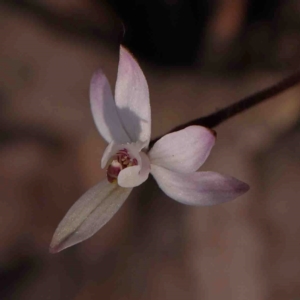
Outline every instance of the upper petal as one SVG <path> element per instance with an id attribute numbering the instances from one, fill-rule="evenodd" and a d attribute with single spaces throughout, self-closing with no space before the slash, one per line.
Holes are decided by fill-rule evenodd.
<path id="1" fill-rule="evenodd" d="M 96 125 L 98 130 L 104 139 L 109 143 L 113 141 L 117 143 L 126 143 L 131 141 L 124 129 L 120 118 L 118 114 L 117 108 L 113 97 L 109 83 L 106 77 L 101 70 L 96 71 L 92 78 L 90 86 L 90 97 L 92 114 Z"/>
<path id="2" fill-rule="evenodd" d="M 80 242 L 90 237 L 94 234 L 110 220 L 124 202 L 130 193 L 132 189 L 126 189 L 114 184 L 108 183 L 107 180 L 104 180 L 89 190 L 72 206 L 58 226 L 54 234 L 50 247 L 50 252 L 58 252 L 64 249 Z"/>
<path id="3" fill-rule="evenodd" d="M 115 91 L 115 96 L 116 104 L 119 110 L 119 115 L 122 121 L 122 123 L 128 135 L 133 142 L 140 141 L 149 143 L 151 131 L 151 113 L 149 99 L 149 92 L 147 82 L 143 73 L 137 62 L 129 52 L 122 45 L 120 48 L 120 56 L 116 86 Z"/>
<path id="4" fill-rule="evenodd" d="M 161 189 L 170 197 L 184 204 L 191 205 L 213 205 L 232 200 L 238 196 L 248 191 L 249 187 L 248 185 L 232 177 L 213 172 L 196 172 L 188 174 L 176 173 L 158 166 L 151 165 L 151 172 Z"/>
<path id="5" fill-rule="evenodd" d="M 149 155 L 151 163 L 177 172 L 188 173 L 196 171 L 206 160 L 215 142 L 215 137 L 212 131 L 202 126 L 190 126 L 182 130 L 165 135 L 155 143 L 152 149 L 150 150 Z"/>

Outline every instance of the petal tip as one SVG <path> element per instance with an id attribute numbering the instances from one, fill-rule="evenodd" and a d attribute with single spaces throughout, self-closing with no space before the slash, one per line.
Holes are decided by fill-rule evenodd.
<path id="1" fill-rule="evenodd" d="M 241 195 L 249 191 L 250 187 L 247 183 L 240 181 L 240 184 L 237 189 L 237 192 Z"/>
<path id="2" fill-rule="evenodd" d="M 68 239 L 59 240 L 59 239 L 55 232 L 49 247 L 49 252 L 50 254 L 54 254 L 58 253 L 67 248 L 73 245 L 68 243 Z"/>
<path id="3" fill-rule="evenodd" d="M 200 127 L 203 127 L 208 131 L 211 133 L 215 140 L 217 137 L 217 132 L 213 129 L 208 127 L 202 126 Z"/>
<path id="4" fill-rule="evenodd" d="M 98 81 L 99 77 L 104 76 L 105 76 L 105 75 L 102 69 L 100 68 L 96 70 L 93 74 L 91 78 L 91 84 L 96 84 Z"/>
<path id="5" fill-rule="evenodd" d="M 247 183 L 244 182 L 237 179 L 236 178 L 236 182 L 232 187 L 236 195 L 236 197 L 238 197 L 244 194 L 249 191 L 250 187 Z"/>
<path id="6" fill-rule="evenodd" d="M 215 130 L 208 128 L 208 130 L 212 133 L 215 138 L 217 138 L 217 132 Z"/>
<path id="7" fill-rule="evenodd" d="M 130 56 L 134 57 L 132 53 L 128 50 L 128 48 L 121 44 L 120 47 L 120 55 L 127 54 L 132 55 Z"/>
<path id="8" fill-rule="evenodd" d="M 63 241 L 56 244 L 52 242 L 51 243 L 49 247 L 49 253 L 54 254 L 58 253 L 74 245 L 74 244 L 69 243 L 64 241 Z"/>
<path id="9" fill-rule="evenodd" d="M 57 246 L 51 246 L 50 244 L 49 251 L 50 254 L 55 254 L 61 251 L 63 249 L 61 249 Z"/>

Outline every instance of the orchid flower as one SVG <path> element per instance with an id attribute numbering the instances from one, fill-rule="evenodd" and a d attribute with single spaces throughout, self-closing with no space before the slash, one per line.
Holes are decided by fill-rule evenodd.
<path id="1" fill-rule="evenodd" d="M 125 48 L 121 46 L 116 86 L 114 99 L 108 80 L 101 70 L 96 72 L 92 77 L 90 89 L 91 110 L 97 129 L 108 144 L 101 161 L 101 167 L 107 169 L 107 178 L 86 192 L 70 209 L 57 228 L 50 246 L 50 252 L 57 252 L 80 242 L 92 236 L 113 217 L 127 198 L 134 187 L 139 186 L 152 174 L 159 186 L 170 198 L 187 205 L 212 205 L 231 200 L 244 193 L 249 189 L 248 185 L 232 177 L 213 172 L 197 172 L 207 158 L 215 142 L 215 136 L 212 130 L 199 126 L 191 126 L 177 132 L 169 133 L 158 140 L 150 150 L 148 149 L 151 133 L 151 116 L 148 86 L 144 74 L 135 59 Z"/>

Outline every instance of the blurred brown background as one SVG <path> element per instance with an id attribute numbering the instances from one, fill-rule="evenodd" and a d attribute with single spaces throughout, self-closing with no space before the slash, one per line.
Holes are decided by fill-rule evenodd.
<path id="1" fill-rule="evenodd" d="M 186 207 L 166 197 L 152 180 L 136 189 L 116 216 L 94 237 L 57 255 L 49 255 L 48 247 L 55 228 L 72 204 L 86 190 L 106 176 L 99 164 L 105 144 L 94 126 L 89 106 L 89 83 L 92 73 L 101 66 L 114 86 L 117 71 L 119 42 L 123 41 L 139 60 L 149 82 L 153 121 L 153 137 L 159 136 L 179 124 L 212 112 L 273 83 L 296 70 L 300 64 L 300 3 L 296 0 L 214 0 L 106 0 L 46 0 L 42 1 L 0 0 L 0 213 L 0 299 L 45 300 L 125 299 L 140 300 L 187 299 L 216 300 L 300 300 L 300 221 L 299 217 L 300 171 L 300 87 L 296 87 L 228 121 L 217 128 L 218 142 L 203 169 L 227 173 L 251 184 L 251 191 L 233 202 L 213 207 Z"/>

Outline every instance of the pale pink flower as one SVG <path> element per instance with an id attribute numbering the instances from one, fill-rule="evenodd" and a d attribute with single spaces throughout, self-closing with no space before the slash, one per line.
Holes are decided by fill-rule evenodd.
<path id="1" fill-rule="evenodd" d="M 89 190 L 73 205 L 57 228 L 50 247 L 50 252 L 57 252 L 80 242 L 90 237 L 109 221 L 119 209 L 129 195 L 133 188 L 143 183 L 151 173 L 162 190 L 170 197 L 184 204 L 193 205 L 212 205 L 231 200 L 244 193 L 249 189 L 248 185 L 232 177 L 212 172 L 196 172 L 206 160 L 215 142 L 215 137 L 212 131 L 202 126 L 191 126 L 177 132 L 171 133 L 164 136 L 156 142 L 152 149 L 148 150 L 151 133 L 151 113 L 150 109 L 148 85 L 143 73 L 138 64 L 129 52 L 121 45 L 120 52 L 120 58 L 114 99 L 106 76 L 100 71 L 96 72 L 91 81 L 90 94 L 92 114 L 97 127 L 101 135 L 108 143 L 101 162 L 101 167 L 107 169 L 107 178 Z"/>

